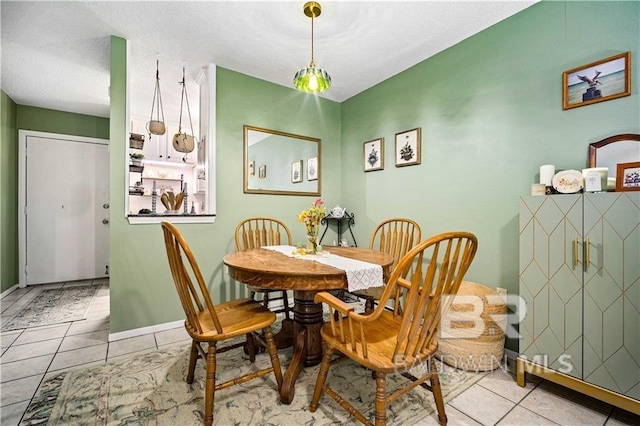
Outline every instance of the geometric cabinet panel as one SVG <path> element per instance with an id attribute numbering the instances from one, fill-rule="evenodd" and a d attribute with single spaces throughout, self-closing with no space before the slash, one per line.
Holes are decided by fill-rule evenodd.
<path id="1" fill-rule="evenodd" d="M 549 368 L 560 369 L 565 373 L 582 379 L 582 278 L 581 261 L 581 257 L 575 248 L 575 243 L 581 239 L 582 217 L 582 195 L 564 195 L 562 196 L 529 196 L 521 197 L 520 210 L 520 238 L 519 242 L 520 254 L 520 273 L 519 280 L 520 296 L 524 299 L 526 311 L 524 318 L 520 325 L 520 354 L 534 362 L 544 364 Z"/>
<path id="2" fill-rule="evenodd" d="M 640 192 L 612 192 L 543 196 L 524 196 L 520 198 L 519 249 L 519 272 L 520 295 L 526 303 L 525 317 L 520 326 L 520 354 L 533 362 L 544 363 L 548 367 L 635 399 L 640 399 Z M 567 372 L 567 361 L 573 369 Z"/>
<path id="3" fill-rule="evenodd" d="M 584 380 L 621 394 L 640 399 L 640 224 L 640 193 L 622 192 L 623 193 L 585 194 L 584 210 L 585 238 L 589 238 L 591 249 L 589 265 L 584 274 Z"/>

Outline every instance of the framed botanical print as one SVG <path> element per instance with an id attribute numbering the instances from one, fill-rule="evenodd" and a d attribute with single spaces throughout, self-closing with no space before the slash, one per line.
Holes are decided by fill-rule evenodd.
<path id="1" fill-rule="evenodd" d="M 309 181 L 313 181 L 318 179 L 318 157 L 314 157 L 312 158 L 307 159 L 307 180 Z"/>
<path id="2" fill-rule="evenodd" d="M 413 165 L 417 165 L 421 163 L 421 127 L 398 133 L 395 136 L 395 163 L 396 167 L 408 166 Z"/>
<path id="3" fill-rule="evenodd" d="M 302 165 L 303 161 L 302 160 L 298 160 L 291 163 L 291 182 L 294 183 L 299 183 L 303 181 L 302 172 Z"/>
<path id="4" fill-rule="evenodd" d="M 384 138 L 380 138 L 370 141 L 364 142 L 363 147 L 363 167 L 365 172 L 380 170 L 384 170 Z"/>

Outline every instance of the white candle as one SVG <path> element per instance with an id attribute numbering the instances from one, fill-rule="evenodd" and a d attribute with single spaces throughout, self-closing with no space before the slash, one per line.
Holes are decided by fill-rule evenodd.
<path id="1" fill-rule="evenodd" d="M 153 192 L 156 192 L 156 180 L 154 180 L 153 183 L 153 189 L 152 187 Z"/>
<path id="2" fill-rule="evenodd" d="M 184 182 L 183 194 L 184 192 L 186 195 L 187 191 L 187 182 Z"/>
<path id="3" fill-rule="evenodd" d="M 552 186 L 552 180 L 555 173 L 555 166 L 553 165 L 544 165 L 540 167 L 540 183 L 543 183 L 547 186 Z"/>

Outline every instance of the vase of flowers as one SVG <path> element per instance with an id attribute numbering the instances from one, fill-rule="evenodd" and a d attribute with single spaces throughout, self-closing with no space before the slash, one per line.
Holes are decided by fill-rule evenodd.
<path id="1" fill-rule="evenodd" d="M 319 198 L 311 204 L 311 207 L 302 211 L 298 217 L 298 221 L 303 222 L 306 228 L 306 249 L 307 253 L 315 254 L 318 250 L 319 245 L 318 242 L 318 233 L 321 220 L 326 216 L 326 208 L 323 204 L 322 200 Z"/>

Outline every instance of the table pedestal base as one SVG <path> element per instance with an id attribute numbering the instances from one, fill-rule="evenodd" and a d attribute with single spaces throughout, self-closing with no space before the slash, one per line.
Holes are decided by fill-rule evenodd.
<path id="1" fill-rule="evenodd" d="M 313 302 L 316 291 L 294 291 L 294 351 L 292 360 L 284 376 L 282 386 L 280 392 L 281 398 L 281 402 L 285 404 L 290 404 L 293 400 L 295 393 L 295 383 L 303 366 L 311 366 L 319 364 L 322 360 L 322 341 L 320 333 L 320 329 L 323 323 L 323 315 L 322 304 L 317 304 Z"/>

